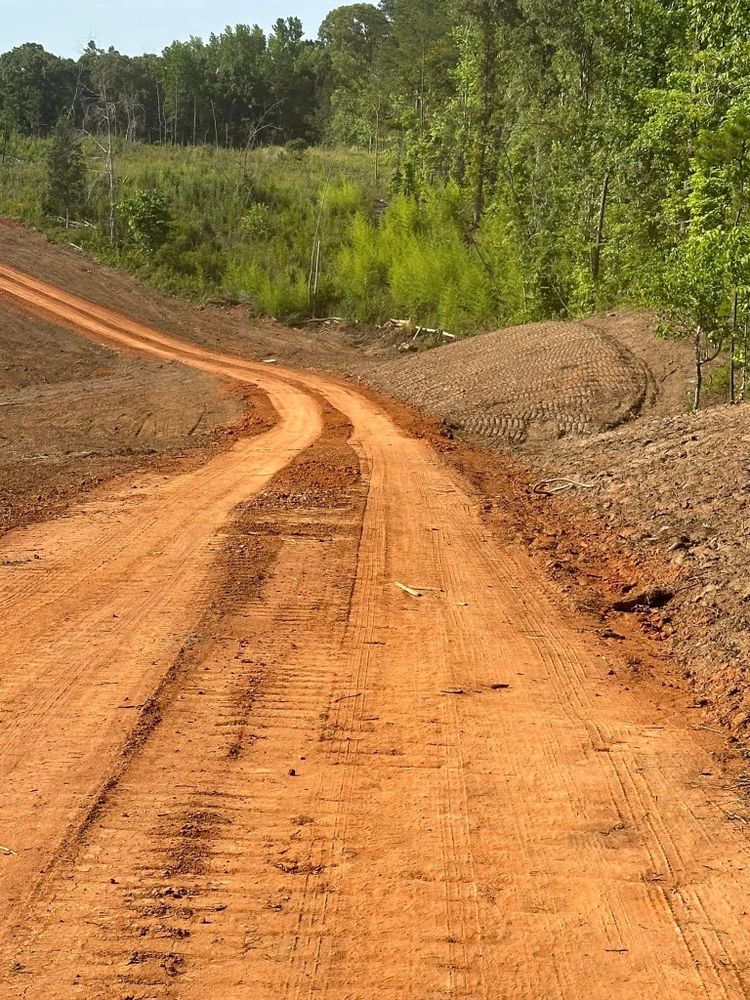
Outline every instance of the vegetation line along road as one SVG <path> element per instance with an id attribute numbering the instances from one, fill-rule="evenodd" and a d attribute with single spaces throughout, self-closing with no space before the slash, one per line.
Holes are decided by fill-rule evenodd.
<path id="1" fill-rule="evenodd" d="M 3 591 L 13 627 L 3 635 L 3 776 L 12 808 L 0 821 L 0 842 L 20 851 L 0 869 L 4 895 L 13 901 L 0 934 L 8 997 L 147 995 L 180 1000 L 213 993 L 283 997 L 324 990 L 332 999 L 450 995 L 466 998 L 525 997 L 739 997 L 747 994 L 749 844 L 740 825 L 727 821 L 732 792 L 717 777 L 684 712 L 631 691 L 597 641 L 561 611 L 543 575 L 519 548 L 488 539 L 477 501 L 427 444 L 400 432 L 381 405 L 324 376 L 276 369 L 199 349 L 3 266 L 0 287 L 21 304 L 110 344 L 154 353 L 261 386 L 279 411 L 279 425 L 261 437 L 243 439 L 196 472 L 147 479 L 75 509 L 71 517 L 11 533 L 3 543 Z M 223 602 L 210 572 L 212 546 L 229 513 L 251 492 L 256 498 L 225 537 L 235 574 Z M 150 713 L 133 732 L 129 703 Z"/>

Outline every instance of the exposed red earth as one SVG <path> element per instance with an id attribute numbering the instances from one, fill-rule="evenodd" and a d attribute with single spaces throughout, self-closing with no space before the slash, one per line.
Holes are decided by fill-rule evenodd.
<path id="1" fill-rule="evenodd" d="M 224 397 L 204 376 L 262 391 L 274 413 L 190 461 L 124 474 L 53 518 L 10 530 L 0 540 L 0 735 L 3 805 L 0 815 L 0 996 L 11 998 L 399 998 L 746 997 L 750 992 L 750 852 L 740 794 L 715 760 L 720 743 L 676 694 L 634 681 L 619 649 L 562 601 L 557 587 L 510 530 L 504 538 L 483 518 L 486 502 L 424 436 L 414 436 L 393 406 L 332 376 L 250 361 L 177 337 L 3 264 L 0 291 L 16 311 L 77 334 L 139 366 L 141 357 L 197 373 L 212 408 Z"/>

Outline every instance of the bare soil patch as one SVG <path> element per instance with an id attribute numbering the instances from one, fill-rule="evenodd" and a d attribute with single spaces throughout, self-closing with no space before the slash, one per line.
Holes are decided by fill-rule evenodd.
<path id="1" fill-rule="evenodd" d="M 132 738 L 125 745 L 107 785 L 75 837 L 70 839 L 51 867 L 42 897 L 12 935 L 13 952 L 19 986 L 32 982 L 39 997 L 52 990 L 65 997 L 83 989 L 88 998 L 138 996 L 171 997 L 187 988 L 182 976 L 210 975 L 210 991 L 226 992 L 254 959 L 259 940 L 272 940 L 292 908 L 292 889 L 321 874 L 322 867 L 303 856 L 320 837 L 313 818 L 292 813 L 308 787 L 311 750 L 328 747 L 321 740 L 333 681 L 323 672 L 345 629 L 364 499 L 358 459 L 348 443 L 352 427 L 339 412 L 323 402 L 324 434 L 271 479 L 256 497 L 239 505 L 221 533 L 206 589 L 212 596 L 183 648 L 141 714 Z M 310 674 L 309 647 L 324 643 L 321 669 Z M 290 801 L 273 802 L 266 775 L 277 778 Z M 93 905 L 107 921 L 86 919 Z M 48 919 L 49 901 L 63 919 Z"/>
<path id="2" fill-rule="evenodd" d="M 476 337 L 383 365 L 372 374 L 372 380 L 379 387 L 446 420 L 448 424 L 475 437 L 503 440 L 512 443 L 523 443 L 529 438 L 556 439 L 569 434 L 584 434 L 617 425 L 639 414 L 647 401 L 649 388 L 647 369 L 624 346 L 592 326 L 575 323 L 545 323 L 522 326 Z"/>
<path id="3" fill-rule="evenodd" d="M 532 549 L 555 514 L 519 462 L 450 439 L 450 430 L 393 403 L 396 411 L 482 488 L 485 518 L 465 482 L 424 443 L 400 431 L 385 412 L 339 380 L 215 357 L 39 286 L 28 300 L 81 329 L 265 387 L 281 418 L 263 439 L 242 440 L 203 468 L 180 477 L 142 477 L 141 489 L 89 505 L 67 518 L 6 538 L 6 602 L 13 636 L 4 691 L 15 727 L 2 763 L 13 779 L 6 844 L 21 846 L 4 875 L 23 899 L 35 856 L 53 850 L 66 815 L 78 815 L 106 771 L 110 776 L 79 836 L 67 838 L 28 908 L 10 908 L 1 959 L 13 971 L 12 996 L 28 996 L 30 980 L 41 995 L 204 997 L 217 989 L 250 996 L 310 993 L 399 999 L 411 992 L 483 996 L 522 989 L 535 998 L 584 989 L 591 995 L 725 996 L 743 991 L 747 972 L 747 810 L 726 781 L 699 718 L 667 692 L 634 692 L 623 654 L 629 639 L 599 619 L 594 601 L 615 571 L 616 550 L 597 573 L 572 516 L 547 533 L 567 560 L 581 558 L 572 580 L 592 579 L 592 615 L 569 614 L 543 572 L 512 539 L 521 531 Z M 217 534 L 255 486 L 256 496 L 295 454 L 299 463 L 229 538 L 228 572 L 240 586 L 214 608 Z M 303 454 L 324 432 L 318 393 L 343 414 L 338 441 L 350 439 L 357 458 L 328 441 L 314 460 Z M 115 758 L 134 709 L 158 701 L 165 712 L 144 718 L 143 740 L 121 771 Z M 619 603 L 651 611 L 674 586 L 669 579 L 660 588 L 620 586 Z M 163 662 L 184 664 L 176 698 L 165 697 Z M 2 285 L 24 299 L 25 279 L 9 277 Z"/>
<path id="4" fill-rule="evenodd" d="M 564 442 L 556 452 L 535 457 L 535 467 L 541 475 L 571 476 L 595 487 L 544 501 L 553 520 L 575 518 L 583 545 L 589 546 L 589 557 L 600 562 L 608 548 L 629 552 L 635 565 L 629 582 L 634 589 L 646 582 L 670 581 L 675 597 L 663 608 L 646 615 L 646 628 L 666 639 L 702 697 L 736 733 L 747 730 L 750 714 L 750 406 L 721 407 L 678 417 L 656 418 L 610 433 Z"/>
<path id="5" fill-rule="evenodd" d="M 472 484 L 483 499 L 484 519 L 499 545 L 520 540 L 558 587 L 561 600 L 575 608 L 581 622 L 615 648 L 628 664 L 632 683 L 673 688 L 695 714 L 696 727 L 713 719 L 728 728 L 732 742 L 746 749 L 750 735 L 750 474 L 750 405 L 723 406 L 673 417 L 650 417 L 598 435 L 565 438 L 544 449 L 499 450 L 455 437 L 443 422 L 370 391 L 410 435 L 426 438 L 440 455 Z M 592 485 L 594 489 L 575 489 L 551 496 L 535 489 L 544 479 L 557 477 Z"/>
<path id="6" fill-rule="evenodd" d="M 0 531 L 54 515 L 71 500 L 116 476 L 149 467 L 197 458 L 235 432 L 269 421 L 259 394 L 255 394 L 255 406 L 248 393 L 177 364 L 116 355 L 43 320 L 22 314 L 3 301 L 0 310 L 0 482 Z"/>

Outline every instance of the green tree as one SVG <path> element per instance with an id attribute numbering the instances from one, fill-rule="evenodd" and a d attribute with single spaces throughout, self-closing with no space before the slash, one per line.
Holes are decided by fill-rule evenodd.
<path id="1" fill-rule="evenodd" d="M 393 90 L 390 72 L 394 43 L 390 21 L 384 12 L 371 4 L 358 3 L 336 8 L 330 12 L 320 27 L 319 37 L 328 55 L 330 70 L 329 88 L 331 109 L 329 133 L 335 141 L 351 144 L 368 145 L 374 149 L 377 159 L 383 123 L 390 116 Z"/>
<path id="2" fill-rule="evenodd" d="M 64 116 L 58 121 L 53 130 L 47 158 L 47 190 L 44 204 L 45 210 L 49 215 L 64 219 L 67 225 L 71 219 L 79 219 L 84 215 L 86 203 L 86 168 L 79 134 L 68 117 Z"/>
<path id="3" fill-rule="evenodd" d="M 0 111 L 9 122 L 25 134 L 44 134 L 58 119 L 65 108 L 72 105 L 75 93 L 76 74 L 73 61 L 61 59 L 45 51 L 41 45 L 28 43 L 0 55 Z"/>
<path id="4" fill-rule="evenodd" d="M 695 372 L 693 407 L 696 411 L 701 405 L 704 366 L 717 358 L 724 345 L 729 327 L 728 306 L 731 272 L 726 237 L 721 229 L 714 229 L 707 232 L 692 234 L 678 245 L 670 254 L 660 278 L 657 296 L 662 306 L 663 328 L 667 334 L 693 339 Z"/>

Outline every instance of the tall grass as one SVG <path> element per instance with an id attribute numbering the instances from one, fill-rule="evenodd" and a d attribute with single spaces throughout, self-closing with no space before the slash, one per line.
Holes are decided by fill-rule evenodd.
<path id="1" fill-rule="evenodd" d="M 171 216 L 167 240 L 150 253 L 121 227 L 114 247 L 106 241 L 107 195 L 101 154 L 93 142 L 86 147 L 90 187 L 88 221 L 96 226 L 65 233 L 95 256 L 128 268 L 166 292 L 202 299 L 224 296 L 245 302 L 254 312 L 292 321 L 306 318 L 312 310 L 370 323 L 396 317 L 462 334 L 525 317 L 523 283 L 512 233 L 502 217 L 488 213 L 479 231 L 472 231 L 468 201 L 456 186 L 436 187 L 418 196 L 389 195 L 385 185 L 375 185 L 372 157 L 364 151 L 317 149 L 301 152 L 270 148 L 241 152 L 207 147 L 183 148 L 120 144 L 115 151 L 119 198 L 124 203 L 139 191 L 153 191 L 163 196 Z M 52 237 L 63 235 L 58 221 L 43 217 L 46 148 L 44 141 L 26 140 L 14 146 L 12 158 L 0 167 L 0 212 L 44 229 Z M 311 259 L 316 242 L 320 243 L 320 288 L 313 304 L 309 286 Z"/>

